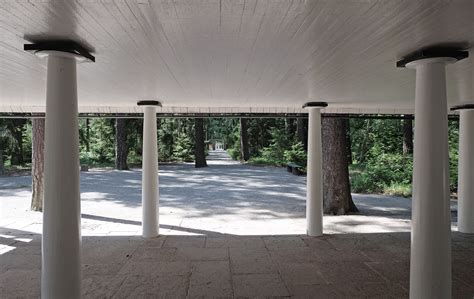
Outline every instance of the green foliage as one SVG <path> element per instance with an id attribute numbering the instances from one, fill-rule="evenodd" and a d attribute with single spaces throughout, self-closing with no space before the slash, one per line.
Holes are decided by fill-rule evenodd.
<path id="1" fill-rule="evenodd" d="M 402 152 L 402 138 L 401 121 L 397 120 L 386 120 L 352 119 L 350 123 L 351 128 L 352 152 L 354 166 L 351 170 L 351 186 L 353 192 L 371 192 L 384 193 L 392 195 L 411 196 L 412 173 L 413 167 L 413 155 L 404 156 Z M 450 188 L 454 193 L 457 189 L 458 173 L 458 121 L 449 120 L 449 127 Z"/>
<path id="2" fill-rule="evenodd" d="M 396 183 L 392 183 L 391 185 L 385 187 L 383 191 L 384 194 L 389 195 L 395 196 L 410 197 L 412 193 L 412 189 L 411 184 Z"/>
<path id="3" fill-rule="evenodd" d="M 400 120 L 396 119 L 350 119 L 350 132 L 353 162 L 354 163 L 359 164 L 363 164 L 370 160 L 381 153 L 397 153 L 402 154 L 403 135 L 402 124 Z"/>
<path id="4" fill-rule="evenodd" d="M 250 160 L 251 163 L 259 164 L 278 165 L 284 165 L 288 162 L 297 162 L 295 161 L 290 161 L 284 156 L 290 156 L 292 159 L 298 155 L 296 147 L 294 150 L 291 147 L 291 143 L 294 142 L 293 139 L 288 139 L 286 132 L 285 127 L 282 126 L 282 123 L 276 123 L 275 127 L 268 128 L 268 133 L 270 137 L 270 144 L 264 147 L 260 150 L 258 155 L 254 155 Z"/>
<path id="5" fill-rule="evenodd" d="M 288 162 L 292 162 L 302 166 L 306 168 L 307 162 L 307 155 L 304 146 L 301 142 L 294 143 L 296 144 L 291 145 L 290 149 L 284 151 L 284 160 Z"/>
<path id="6" fill-rule="evenodd" d="M 263 165 L 278 166 L 282 166 L 282 164 L 278 161 L 272 160 L 267 157 L 263 156 L 259 156 L 255 157 L 251 157 L 249 160 L 250 165 L 251 164 L 258 165 Z"/>
<path id="7" fill-rule="evenodd" d="M 90 142 L 89 140 L 90 148 L 90 160 L 94 161 L 94 165 L 95 163 L 101 164 L 114 163 L 115 157 L 115 136 L 114 119 L 91 119 L 90 124 Z"/>
<path id="8" fill-rule="evenodd" d="M 227 148 L 227 153 L 230 155 L 233 160 L 240 160 L 241 156 L 240 158 L 240 149 L 238 148 L 233 147 L 228 149 Z"/>
<path id="9" fill-rule="evenodd" d="M 404 156 L 400 154 L 388 154 L 384 153 L 374 157 L 367 162 L 365 166 L 359 167 L 358 171 L 351 171 L 351 184 L 353 192 L 373 192 L 382 193 L 390 186 L 397 185 L 410 185 L 411 183 L 413 165 L 411 156 Z"/>
<path id="10" fill-rule="evenodd" d="M 194 159 L 194 150 L 193 152 L 194 147 L 192 139 L 190 137 L 183 133 L 182 133 L 177 136 L 176 141 L 174 144 L 173 153 L 173 160 L 189 162 L 192 162 Z"/>
<path id="11" fill-rule="evenodd" d="M 92 165 L 94 164 L 94 160 L 92 154 L 89 152 L 85 151 L 81 151 L 80 154 L 80 164 L 83 165 Z"/>
<path id="12" fill-rule="evenodd" d="M 458 146 L 459 130 L 458 125 L 460 124 L 456 121 L 450 121 L 448 129 L 449 129 L 449 148 L 450 170 L 449 168 L 450 174 L 450 188 L 452 192 L 456 192 L 458 184 Z"/>

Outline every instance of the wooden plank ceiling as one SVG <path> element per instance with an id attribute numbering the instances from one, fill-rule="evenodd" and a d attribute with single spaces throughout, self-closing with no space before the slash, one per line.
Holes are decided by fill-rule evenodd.
<path id="1" fill-rule="evenodd" d="M 23 50 L 23 44 L 33 40 L 65 38 L 79 41 L 93 48 L 97 62 L 78 65 L 79 105 L 82 112 L 137 112 L 136 102 L 141 99 L 159 99 L 163 104 L 163 112 L 298 112 L 306 101 L 327 101 L 330 105 L 327 112 L 409 113 L 414 108 L 414 70 L 398 69 L 394 66 L 398 59 L 419 48 L 436 44 L 455 43 L 468 47 L 474 43 L 474 1 L 352 0 L 144 0 L 93 0 L 71 1 L 35 0 L 2 0 L 0 4 L 0 112 L 26 112 L 45 111 L 45 61 Z M 474 65 L 472 57 L 448 67 L 448 95 L 450 104 L 473 101 Z"/>

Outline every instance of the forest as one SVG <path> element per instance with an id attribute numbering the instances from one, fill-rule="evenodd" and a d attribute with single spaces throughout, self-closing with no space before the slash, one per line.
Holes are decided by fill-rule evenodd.
<path id="1" fill-rule="evenodd" d="M 290 162 L 306 166 L 307 132 L 308 121 L 304 118 L 158 118 L 158 145 L 160 162 L 195 162 L 197 167 L 206 166 L 205 155 L 215 142 L 220 142 L 233 159 L 256 165 L 284 166 Z M 359 117 L 347 118 L 323 117 L 322 122 L 324 172 L 332 171 L 325 155 L 330 155 L 334 150 L 327 151 L 331 142 L 339 136 L 343 136 L 342 145 L 336 152 L 337 156 L 344 157 L 343 163 L 348 164 L 351 191 L 358 193 L 378 193 L 409 197 L 411 193 L 413 155 L 413 131 L 414 121 L 408 118 L 363 118 Z M 79 123 L 80 155 L 80 164 L 89 167 L 113 167 L 119 169 L 140 166 L 141 162 L 142 130 L 142 119 L 110 118 L 80 118 Z M 36 130 L 40 135 L 45 134 L 35 126 L 44 126 L 44 119 L 0 119 L 0 175 L 8 175 L 30 171 L 32 164 L 32 145 Z M 456 192 L 457 185 L 458 129 L 458 121 L 452 118 L 449 122 L 450 183 L 452 192 Z"/>

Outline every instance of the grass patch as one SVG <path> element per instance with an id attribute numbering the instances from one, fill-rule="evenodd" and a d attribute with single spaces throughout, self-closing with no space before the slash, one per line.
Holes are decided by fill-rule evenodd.
<path id="1" fill-rule="evenodd" d="M 412 186 L 409 184 L 402 184 L 394 183 L 389 186 L 386 186 L 383 191 L 384 194 L 388 195 L 406 197 L 410 197 L 412 194 Z"/>

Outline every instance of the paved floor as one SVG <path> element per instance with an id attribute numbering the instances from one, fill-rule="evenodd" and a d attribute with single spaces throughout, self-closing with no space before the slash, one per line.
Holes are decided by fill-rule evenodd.
<path id="1" fill-rule="evenodd" d="M 294 176 L 279 168 L 241 165 L 230 160 L 222 153 L 212 152 L 208 169 L 194 169 L 192 164 L 160 166 L 160 227 L 162 236 L 147 240 L 140 238 L 140 171 L 95 170 L 81 174 L 81 182 L 84 280 L 83 291 L 85 298 L 124 297 L 243 297 L 268 296 L 328 298 L 355 297 L 407 297 L 409 275 L 409 252 L 410 200 L 401 198 L 353 195 L 361 214 L 324 218 L 326 236 L 318 238 L 304 237 L 305 178 Z M 0 298 L 21 297 L 35 297 L 39 296 L 41 213 L 28 211 L 30 192 L 30 177 L 2 177 L 0 181 Z M 474 298 L 474 236 L 457 233 L 453 222 L 453 298 Z M 457 210 L 453 202 L 452 211 Z"/>

